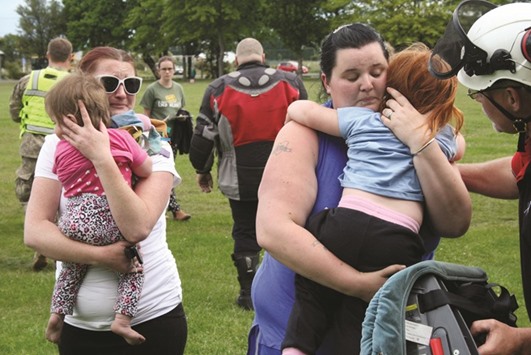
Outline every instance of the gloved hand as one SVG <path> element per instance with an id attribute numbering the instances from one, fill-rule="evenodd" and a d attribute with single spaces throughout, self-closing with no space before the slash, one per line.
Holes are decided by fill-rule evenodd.
<path id="1" fill-rule="evenodd" d="M 213 182 L 212 177 L 210 173 L 204 173 L 202 174 L 198 173 L 196 179 L 198 184 L 201 189 L 202 192 L 209 193 L 212 191 L 213 186 Z"/>

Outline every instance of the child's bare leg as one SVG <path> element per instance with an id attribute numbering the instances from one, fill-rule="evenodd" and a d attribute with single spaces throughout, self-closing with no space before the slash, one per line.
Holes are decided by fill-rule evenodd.
<path id="1" fill-rule="evenodd" d="M 51 342 L 57 344 L 59 343 L 62 330 L 64 322 L 64 315 L 56 313 L 51 313 L 47 326 L 45 334 L 46 339 Z"/>
<path id="2" fill-rule="evenodd" d="M 139 345 L 145 341 L 145 337 L 140 334 L 131 328 L 130 321 L 131 323 L 131 317 L 119 313 L 115 313 L 115 320 L 112 322 L 111 327 L 112 332 L 123 337 L 127 342 L 128 344 L 133 345 Z"/>

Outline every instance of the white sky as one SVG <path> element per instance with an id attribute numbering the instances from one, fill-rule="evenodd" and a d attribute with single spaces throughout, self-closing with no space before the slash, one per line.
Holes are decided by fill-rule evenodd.
<path id="1" fill-rule="evenodd" d="M 16 12 L 16 8 L 20 5 L 25 5 L 25 0 L 0 0 L 0 36 L 4 36 L 7 34 L 18 34 L 18 27 L 19 17 Z"/>

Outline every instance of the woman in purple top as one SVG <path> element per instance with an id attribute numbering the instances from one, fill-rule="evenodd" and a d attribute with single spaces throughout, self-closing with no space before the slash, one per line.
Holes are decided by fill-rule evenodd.
<path id="1" fill-rule="evenodd" d="M 371 273 L 361 273 L 340 260 L 322 246 L 314 236 L 304 228 L 308 217 L 315 211 L 336 207 L 341 195 L 341 188 L 337 179 L 346 162 L 346 148 L 342 142 L 290 121 L 279 133 L 264 173 L 259 194 L 259 205 L 257 219 L 257 235 L 259 243 L 267 252 L 254 280 L 252 293 L 255 310 L 255 319 L 249 335 L 249 354 L 279 354 L 294 296 L 294 272 L 342 293 L 368 301 L 390 275 L 402 269 L 403 265 L 394 265 Z M 354 106 L 378 108 L 385 90 L 388 55 L 382 39 L 375 31 L 362 24 L 354 24 L 338 28 L 326 38 L 322 45 L 321 64 L 323 86 L 332 100 L 334 108 Z M 457 170 L 448 172 L 447 168 L 448 160 L 443 156 L 435 158 L 426 155 L 429 159 L 419 159 L 415 164 L 425 195 L 438 196 L 437 201 L 427 200 L 428 214 L 431 224 L 424 222 L 421 233 L 425 239 L 427 235 L 461 236 L 467 229 L 470 221 L 471 207 L 468 191 L 456 187 L 455 180 Z M 328 333 L 317 354 L 334 354 L 335 334 Z M 421 124 L 427 119 L 410 106 L 405 108 L 411 121 Z M 434 250 L 439 240 L 435 237 L 425 241 L 429 250 Z"/>

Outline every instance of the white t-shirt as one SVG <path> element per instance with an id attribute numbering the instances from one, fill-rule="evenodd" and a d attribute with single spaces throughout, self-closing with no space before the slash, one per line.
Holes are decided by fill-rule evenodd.
<path id="1" fill-rule="evenodd" d="M 144 262 L 143 266 L 145 278 L 136 316 L 132 320 L 133 325 L 158 317 L 174 309 L 182 300 L 182 294 L 181 283 L 175 260 L 168 246 L 166 239 L 166 221 L 164 212 L 158 220 L 149 236 L 139 244 Z M 113 307 L 117 296 L 118 280 L 118 274 L 114 271 L 103 267 L 91 266 L 83 282 L 78 295 L 73 315 L 65 317 L 65 322 L 76 327 L 89 330 L 110 330 L 110 325 L 114 318 Z M 57 176 L 52 172 L 56 146 L 59 141 L 58 137 L 54 134 L 46 137 L 45 142 L 40 152 L 36 167 L 35 176 L 58 180 Z M 162 142 L 162 147 L 171 153 L 169 158 L 159 155 L 152 156 L 153 164 L 153 172 L 168 172 L 174 175 L 174 187 L 182 181 L 176 170 L 171 149 L 166 142 Z M 64 210 L 66 199 L 62 195 L 59 214 Z"/>

